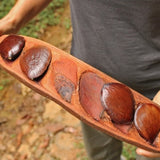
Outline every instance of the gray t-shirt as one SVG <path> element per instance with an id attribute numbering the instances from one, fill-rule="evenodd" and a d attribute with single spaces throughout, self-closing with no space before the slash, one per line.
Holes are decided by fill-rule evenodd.
<path id="1" fill-rule="evenodd" d="M 134 89 L 151 98 L 160 88 L 160 0 L 70 0 L 73 30 L 73 40 L 71 52 L 73 55 L 111 76 L 120 81 L 124 83 Z"/>

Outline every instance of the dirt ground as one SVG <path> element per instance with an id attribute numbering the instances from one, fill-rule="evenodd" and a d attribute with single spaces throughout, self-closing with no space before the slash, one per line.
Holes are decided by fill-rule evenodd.
<path id="1" fill-rule="evenodd" d="M 87 160 L 86 153 L 84 147 L 80 124 L 79 120 L 74 117 L 67 112 L 60 106 L 55 103 L 36 93 L 19 82 L 4 71 L 0 68 L 0 160 Z M 68 28 L 68 24 L 61 23 L 57 26 L 53 27 L 48 27 L 44 34 L 41 37 L 41 39 L 58 47 L 68 52 L 69 53 L 70 48 L 71 44 L 72 34 L 72 29 Z M 70 18 L 69 5 L 67 5 L 62 16 L 62 20 L 64 20 L 68 23 Z"/>

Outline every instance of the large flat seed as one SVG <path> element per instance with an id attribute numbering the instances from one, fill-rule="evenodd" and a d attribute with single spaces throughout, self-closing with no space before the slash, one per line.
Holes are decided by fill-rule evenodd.
<path id="1" fill-rule="evenodd" d="M 133 121 L 134 115 L 134 110 L 135 112 L 134 106 L 135 108 L 135 103 L 133 95 L 130 89 L 126 86 L 122 84 L 118 83 L 108 83 L 103 86 L 102 93 L 101 97 L 102 103 L 108 114 L 113 122 L 117 124 L 129 124 Z"/>
<path id="2" fill-rule="evenodd" d="M 138 106 L 138 108 L 136 110 L 134 119 L 134 123 L 140 135 L 145 139 L 151 143 L 153 143 L 160 130 L 160 108 L 157 106 L 153 104 L 144 104 L 140 103 Z"/>
<path id="3" fill-rule="evenodd" d="M 71 102 L 72 95 L 76 87 L 77 83 L 77 66 L 74 62 L 69 59 L 65 58 L 60 58 L 62 59 L 57 60 L 53 63 L 54 79 L 54 84 L 57 91 L 64 100 L 68 102 Z"/>
<path id="4" fill-rule="evenodd" d="M 55 87 L 57 91 L 64 100 L 68 102 L 71 102 L 72 95 L 74 90 L 75 90 L 75 86 L 74 83 L 64 76 L 65 75 L 60 74 L 56 74 L 54 81 Z"/>
<path id="5" fill-rule="evenodd" d="M 83 73 L 81 76 L 80 82 L 79 89 L 80 102 L 82 106 L 89 115 L 91 115 L 94 119 L 99 120 L 102 113 L 104 109 L 101 103 L 101 90 L 104 84 L 104 82 L 99 76 L 94 73 L 90 72 L 85 72 L 87 73 Z"/>
<path id="6" fill-rule="evenodd" d="M 37 78 L 38 78 L 44 74 L 48 67 L 50 63 L 52 56 L 51 52 L 48 48 L 41 46 L 37 47 L 35 47 L 31 48 L 25 52 L 23 56 L 21 57 L 20 61 L 20 65 L 22 70 L 26 75 L 29 79 L 33 80 Z"/>

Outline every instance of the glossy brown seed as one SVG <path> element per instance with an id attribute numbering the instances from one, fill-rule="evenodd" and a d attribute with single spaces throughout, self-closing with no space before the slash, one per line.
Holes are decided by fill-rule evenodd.
<path id="1" fill-rule="evenodd" d="M 61 59 L 57 60 L 53 63 L 54 77 L 54 84 L 57 91 L 64 100 L 68 102 L 71 102 L 72 95 L 76 87 L 77 83 L 77 66 L 74 62 L 67 58 L 59 58 Z"/>
<path id="2" fill-rule="evenodd" d="M 101 94 L 101 90 L 104 84 L 104 82 L 99 76 L 94 73 L 90 72 L 86 72 L 81 75 L 81 76 L 79 88 L 79 92 L 80 102 L 85 111 L 95 119 L 98 120 L 100 120 L 102 112 L 104 111 L 104 109 L 101 103 L 101 99 L 100 98 Z"/>
<path id="3" fill-rule="evenodd" d="M 28 78 L 32 80 L 35 79 L 36 79 L 43 75 L 47 69 L 50 63 L 52 55 L 50 50 L 48 48 L 41 46 L 37 46 L 39 47 L 35 47 L 31 48 L 25 52 L 23 56 L 22 56 L 20 60 L 20 64 L 22 71 L 26 74 Z"/>
<path id="4" fill-rule="evenodd" d="M 23 48 L 24 48 L 25 42 L 24 38 L 20 36 L 16 35 L 10 35 L 6 37 L 0 44 L 0 53 L 3 58 L 9 60 L 13 60 L 17 58 L 20 54 Z"/>
<path id="5" fill-rule="evenodd" d="M 136 127 L 140 135 L 152 144 L 158 134 L 160 130 L 160 108 L 157 106 L 153 104 L 144 104 L 140 103 L 139 105 L 138 103 L 138 108 L 136 110 L 134 120 L 135 127 Z"/>
<path id="6" fill-rule="evenodd" d="M 133 121 L 134 115 L 134 107 L 135 103 L 134 98 L 132 93 L 128 87 L 122 84 L 118 83 L 109 83 L 104 85 L 101 93 L 101 97 L 102 103 L 108 114 L 113 122 L 119 124 L 129 124 Z"/>

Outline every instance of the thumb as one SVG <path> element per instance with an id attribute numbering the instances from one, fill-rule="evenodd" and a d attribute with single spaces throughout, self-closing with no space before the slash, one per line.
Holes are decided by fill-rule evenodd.
<path id="1" fill-rule="evenodd" d="M 153 102 L 154 102 L 160 105 L 160 92 L 159 90 L 155 96 L 154 95 Z"/>
<path id="2" fill-rule="evenodd" d="M 137 148 L 136 151 L 137 154 L 140 155 L 147 157 L 152 158 L 160 157 L 160 153 L 156 153 L 147 151 L 140 148 Z"/>

